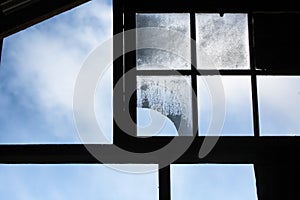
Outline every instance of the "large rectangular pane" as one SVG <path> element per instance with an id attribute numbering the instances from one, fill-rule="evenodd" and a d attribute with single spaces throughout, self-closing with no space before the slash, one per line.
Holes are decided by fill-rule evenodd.
<path id="1" fill-rule="evenodd" d="M 260 128 L 260 134 L 263 136 L 300 136 L 300 125 L 299 121 L 300 117 L 300 91 L 299 93 L 300 77 L 284 76 L 258 76 L 258 100 L 259 106 Z"/>
<path id="2" fill-rule="evenodd" d="M 73 98 L 76 79 L 83 64 L 91 51 L 96 48 L 99 43 L 111 35 L 112 19 L 111 7 L 109 1 L 105 2 L 97 0 L 83 5 L 49 19 L 27 29 L 5 38 L 2 54 L 2 61 L 0 71 L 0 143 L 80 143 L 82 142 L 77 132 L 73 114 Z M 99 81 L 98 92 L 96 95 L 95 107 L 102 112 L 96 111 L 100 126 L 102 125 L 104 134 L 109 142 L 112 142 L 112 77 L 111 79 L 112 71 L 110 68 Z M 95 140 L 91 143 L 104 143 L 108 141 Z"/>
<path id="3" fill-rule="evenodd" d="M 183 200 L 181 199 L 196 200 L 200 199 L 209 200 L 257 200 L 255 178 L 253 165 L 243 165 L 239 164 L 233 165 L 225 164 L 205 164 L 201 165 L 194 164 L 190 165 L 171 165 L 171 190 L 172 200 Z"/>
<path id="4" fill-rule="evenodd" d="M 156 29 L 150 30 L 150 29 L 146 31 L 142 34 L 137 34 L 137 69 L 142 70 L 147 70 L 156 69 L 160 70 L 167 69 L 189 69 L 191 65 L 190 64 L 190 59 L 191 55 L 190 50 L 190 18 L 189 14 L 183 13 L 177 13 L 163 14 L 136 14 L 136 28 L 161 28 L 158 34 Z"/>
<path id="5" fill-rule="evenodd" d="M 157 171 L 145 173 L 130 173 L 116 169 L 120 167 L 134 168 L 138 171 L 149 166 L 141 165 L 113 165 L 112 168 L 102 165 L 81 164 L 63 165 L 47 165 L 31 164 L 29 165 L 0 165 L 0 187 L 1 199 L 14 200 L 26 199 L 27 200 L 65 200 L 69 199 L 76 200 L 81 200 L 86 199 L 91 200 L 108 199 L 137 200 L 139 199 L 152 200 L 158 199 L 158 176 Z M 153 170 L 156 165 L 151 165 Z"/>
<path id="6" fill-rule="evenodd" d="M 254 135 L 253 130 L 251 84 L 251 79 L 247 76 L 198 76 L 197 82 L 198 88 L 198 115 L 199 135 L 209 135 L 236 136 L 250 136 Z M 215 120 L 222 120 L 221 112 L 219 108 L 221 106 L 225 107 L 225 111 L 223 127 L 221 131 L 217 132 L 213 124 L 216 124 Z M 215 108 L 216 112 L 213 112 L 213 108 Z M 225 100 L 222 100 L 223 96 Z"/>
<path id="7" fill-rule="evenodd" d="M 225 14 L 221 18 L 220 14 L 196 14 L 196 26 L 197 60 L 197 69 L 250 69 L 249 58 L 249 52 L 248 23 L 247 14 Z"/>
<path id="8" fill-rule="evenodd" d="M 191 77 L 187 76 L 137 76 L 137 117 L 138 127 L 140 127 L 137 132 L 138 136 L 164 136 L 169 135 L 173 136 L 180 135 L 192 135 L 192 98 Z"/>

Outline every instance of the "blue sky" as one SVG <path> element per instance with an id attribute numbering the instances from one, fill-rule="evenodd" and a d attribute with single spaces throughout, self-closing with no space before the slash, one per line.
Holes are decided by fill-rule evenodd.
<path id="1" fill-rule="evenodd" d="M 73 118 L 72 105 L 74 87 L 77 75 L 82 64 L 91 51 L 95 49 L 100 43 L 111 36 L 112 32 L 112 18 L 111 5 L 109 1 L 95 1 L 86 4 L 36 25 L 9 37 L 4 40 L 3 57 L 1 65 L 0 76 L 2 81 L 0 86 L 1 104 L 0 125 L 1 123 L 0 136 L 1 143 L 80 143 L 76 130 Z M 111 81 L 106 81 L 106 87 L 100 95 L 109 98 L 99 98 L 100 109 L 105 111 L 98 114 L 102 119 L 101 113 L 106 113 L 106 119 L 111 110 L 111 93 L 109 89 L 111 85 Z M 106 132 L 111 134 L 111 126 L 107 123 L 102 123 Z M 111 71 L 106 74 L 106 77 L 111 75 Z"/>
<path id="2" fill-rule="evenodd" d="M 10 143 L 80 143 L 73 117 L 72 104 L 75 81 L 81 66 L 89 54 L 103 41 L 112 36 L 112 7 L 110 1 L 100 0 L 95 0 L 59 15 L 6 38 L 4 42 L 0 72 L 0 143 L 5 144 Z M 0 191 L 3 198 L 13 200 L 28 199 L 157 199 L 157 190 L 158 184 L 157 173 L 139 174 L 129 174 L 111 169 L 100 165 L 0 165 Z M 199 199 L 204 195 L 208 200 L 227 199 L 255 199 L 255 184 L 253 167 L 249 165 L 232 166 L 228 165 L 194 165 L 172 167 L 172 193 L 175 199 Z M 299 91 L 300 79 L 296 77 L 289 79 L 285 77 L 259 77 L 258 81 L 261 130 L 262 135 L 293 135 L 300 132 L 300 126 L 297 120 L 300 116 Z M 223 78 L 226 98 L 226 115 L 224 127 L 222 134 L 232 133 L 236 134 L 253 135 L 251 103 L 250 77 L 236 78 Z M 100 125 L 111 142 L 112 137 L 111 128 L 112 70 L 110 68 L 105 75 L 95 95 L 96 114 Z M 199 92 L 200 118 L 201 132 L 205 132 L 209 124 L 210 108 L 209 93 L 198 78 L 198 84 L 203 86 Z M 140 125 L 144 126 L 151 121 L 148 117 L 148 110 L 139 109 Z M 161 134 L 176 134 L 172 122 L 168 119 Z M 163 119 L 163 115 L 157 115 Z"/>
<path id="3" fill-rule="evenodd" d="M 254 171 L 252 165 L 224 165 L 206 164 L 201 165 L 173 165 L 171 168 L 171 172 L 172 184 L 171 189 L 173 200 L 190 199 L 219 200 L 253 200 L 257 199 L 256 194 L 255 182 L 254 177 Z"/>
<path id="4" fill-rule="evenodd" d="M 1 198 L 7 200 L 69 200 L 67 199 L 81 200 L 85 199 L 92 200 L 98 200 L 102 199 L 109 200 L 117 200 L 121 199 L 128 200 L 137 199 L 150 200 L 157 199 L 158 191 L 158 182 L 157 173 L 139 174 L 131 174 L 114 170 L 114 169 L 101 165 L 0 165 L 0 188 Z M 134 165 L 134 167 L 139 168 L 143 166 Z"/>
<path id="5" fill-rule="evenodd" d="M 5 38 L 0 73 L 1 82 L 0 87 L 0 110 L 0 143 L 80 143 L 73 117 L 72 104 L 75 81 L 81 66 L 89 54 L 100 44 L 112 35 L 112 9 L 110 1 L 98 0 L 86 4 L 59 15 L 13 35 Z M 300 97 L 297 86 L 300 82 L 298 77 L 289 78 L 279 77 L 258 77 L 261 135 L 295 135 L 300 130 L 300 126 L 297 120 L 300 116 L 300 107 L 298 103 Z M 223 77 L 226 99 L 226 116 L 222 135 L 253 135 L 250 77 L 245 76 L 240 78 Z M 107 138 L 112 142 L 111 114 L 112 106 L 111 99 L 112 82 L 111 84 L 112 71 L 110 67 L 98 88 L 95 97 L 96 114 L 100 125 L 106 134 Z M 199 77 L 198 82 L 200 86 L 198 102 L 199 106 L 199 115 L 200 134 L 204 136 L 208 127 L 211 114 L 211 105 L 209 92 Z M 160 135 L 177 135 L 168 131 L 173 128 L 171 123 Z M 141 124 L 147 124 L 146 118 L 140 119 Z M 277 88 L 276 94 L 273 89 Z M 144 112 L 143 116 L 148 115 Z"/>

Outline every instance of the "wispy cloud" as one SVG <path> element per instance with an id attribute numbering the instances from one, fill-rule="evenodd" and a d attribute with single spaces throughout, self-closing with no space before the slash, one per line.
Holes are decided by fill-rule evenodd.
<path id="1" fill-rule="evenodd" d="M 26 123 L 22 127 L 22 118 L 26 118 L 26 114 L 30 113 L 33 120 L 35 112 L 39 112 L 37 123 L 48 128 L 44 138 L 40 137 L 38 142 L 56 142 L 67 141 L 71 142 L 78 141 L 75 131 L 72 116 L 72 99 L 76 78 L 82 64 L 92 50 L 93 50 L 103 41 L 111 36 L 112 32 L 112 9 L 109 1 L 103 1 L 99 0 L 90 2 L 20 32 L 5 39 L 4 43 L 3 60 L 1 67 L 1 76 L 6 78 L 6 82 L 2 82 L 1 98 L 5 101 L 10 102 L 17 101 L 17 103 L 7 103 L 5 107 L 2 107 L 2 113 L 10 113 L 13 107 L 21 106 L 15 110 L 17 117 L 15 120 L 19 122 L 19 131 L 26 127 Z M 29 134 L 35 135 L 39 133 L 32 132 L 28 131 L 28 138 L 24 137 L 22 142 L 37 142 Z M 21 99 L 16 99 L 12 93 L 18 93 Z M 110 89 L 108 83 L 108 87 L 102 88 L 104 92 Z M 46 135 L 51 133 L 53 137 L 50 141 L 45 141 L 52 137 Z M 14 142 L 14 138 L 9 137 L 10 142 Z M 102 104 L 101 108 L 110 107 Z M 2 122 L 7 124 L 9 120 Z M 10 121 L 15 121 L 11 117 Z"/>

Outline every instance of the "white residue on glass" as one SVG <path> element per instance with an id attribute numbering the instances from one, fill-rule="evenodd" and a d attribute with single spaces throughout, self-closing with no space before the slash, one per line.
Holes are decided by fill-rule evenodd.
<path id="1" fill-rule="evenodd" d="M 192 97 L 191 78 L 187 76 L 137 76 L 137 106 L 143 108 L 149 108 L 157 111 L 161 113 L 171 119 L 174 124 L 179 132 L 179 135 L 192 135 Z M 180 125 L 180 131 L 178 129 Z"/>
<path id="2" fill-rule="evenodd" d="M 149 31 L 145 35 L 141 34 L 137 34 L 137 69 L 141 70 L 158 69 L 164 69 L 168 68 L 175 69 L 190 69 L 190 62 L 189 60 L 191 54 L 190 51 L 190 41 L 185 39 L 182 40 L 179 36 L 180 35 L 187 38 L 190 38 L 190 18 L 189 14 L 185 13 L 173 13 L 169 14 L 136 14 L 136 24 L 137 28 L 154 27 L 158 28 L 162 28 L 170 31 L 165 31 L 158 35 L 154 32 Z M 153 42 L 157 43 L 161 48 L 165 50 L 157 49 L 153 49 L 149 48 L 139 49 L 139 44 L 146 41 L 146 39 L 150 42 L 153 37 Z M 180 52 L 180 56 L 173 52 L 168 52 L 170 50 L 170 45 L 175 47 Z M 171 31 L 174 31 L 178 33 L 174 39 L 174 36 Z M 146 44 L 146 46 L 151 46 L 152 44 Z M 186 61 L 183 58 L 189 59 Z"/>
<path id="3" fill-rule="evenodd" d="M 248 18 L 246 14 L 226 14 L 222 17 L 218 14 L 196 14 L 196 29 L 197 51 L 197 65 L 199 69 L 250 69 L 249 58 Z"/>

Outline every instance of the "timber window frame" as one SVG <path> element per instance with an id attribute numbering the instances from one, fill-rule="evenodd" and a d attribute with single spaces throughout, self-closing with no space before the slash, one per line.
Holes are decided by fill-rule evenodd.
<path id="1" fill-rule="evenodd" d="M 250 70 L 219 70 L 220 75 L 246 75 L 251 76 L 254 132 L 254 137 L 220 137 L 216 146 L 203 160 L 198 157 L 199 149 L 205 138 L 201 136 L 197 136 L 190 147 L 174 163 L 181 164 L 219 163 L 238 164 L 254 164 L 257 182 L 258 200 L 295 199 L 300 196 L 297 191 L 297 185 L 286 185 L 285 183 L 291 179 L 299 180 L 300 175 L 299 170 L 300 158 L 298 152 L 300 152 L 300 137 L 260 137 L 257 98 L 257 83 L 256 76 L 261 75 L 276 75 L 299 76 L 300 70 L 294 69 L 277 70 L 273 69 L 265 70 L 259 70 L 255 67 L 258 48 L 255 44 L 255 32 L 253 28 L 256 14 L 264 13 L 269 14 L 299 12 L 300 8 L 296 3 L 290 0 L 267 3 L 267 7 L 257 0 L 241 2 L 235 0 L 223 1 L 212 0 L 208 1 L 196 1 L 190 2 L 179 0 L 172 1 L 168 0 L 163 4 L 157 0 L 150 1 L 124 0 L 113 0 L 113 33 L 116 34 L 129 29 L 135 28 L 135 13 L 178 13 L 182 12 L 195 13 L 248 13 L 250 56 Z M 103 155 L 103 159 L 99 161 L 87 150 L 86 145 L 77 144 L 40 145 L 0 145 L 0 164 L 27 164 L 31 163 L 41 164 L 106 163 L 125 164 L 129 163 L 152 164 L 160 164 L 163 158 L 156 158 L 144 157 L 139 160 L 125 157 L 121 159 L 111 145 L 95 144 L 87 144 L 92 148 Z M 53 1 L 47 1 L 50 7 L 43 3 L 39 4 L 45 9 L 37 10 L 33 8 L 22 10 L 8 18 L 1 16 L 1 23 L 8 24 L 8 19 L 14 19 L 14 23 L 4 29 L 0 27 L 1 39 L 26 27 L 66 10 L 66 6 Z M 174 137 L 154 137 L 145 139 L 129 136 L 123 132 L 114 123 L 114 144 L 133 152 L 148 152 L 162 147 L 171 141 Z M 171 199 L 170 188 L 170 165 L 159 170 L 159 198 L 166 200 Z M 114 85 L 124 74 L 123 68 L 117 66 L 123 66 L 123 56 L 114 61 Z M 125 66 L 136 62 L 134 53 L 125 59 Z M 27 16 L 21 24 L 17 24 L 16 18 L 21 15 Z M 73 1 L 69 0 L 71 7 L 78 5 L 80 1 Z M 131 105 L 132 110 L 136 108 L 136 103 L 134 99 Z M 215 71 L 205 71 L 209 75 L 213 75 Z M 114 95 L 114 98 L 119 98 L 124 94 Z M 193 73 L 198 74 L 198 70 L 192 70 Z M 191 36 L 195 38 L 194 29 Z M 123 13 L 125 25 L 123 25 Z M 136 118 L 134 112 L 132 117 Z M 273 176 L 277 178 L 274 182 Z"/>

